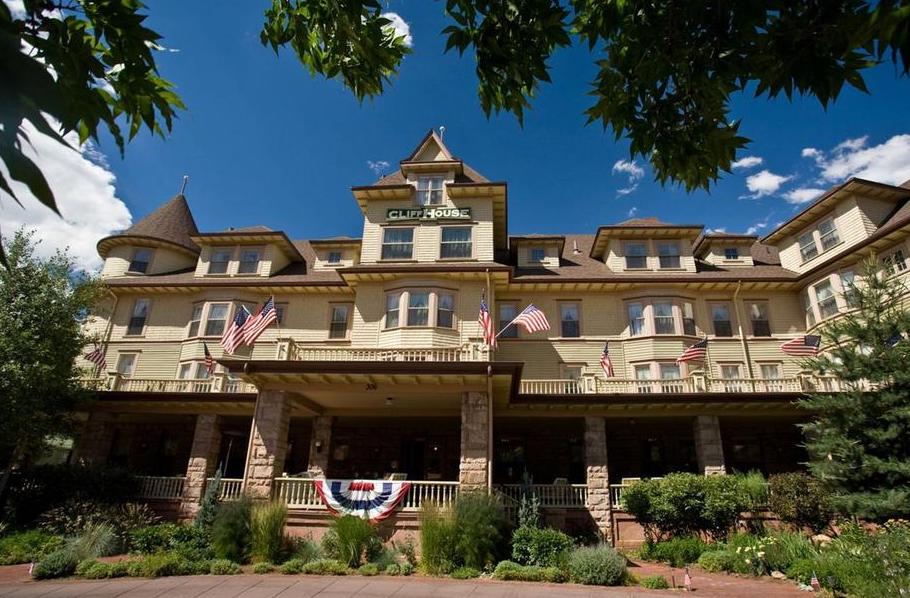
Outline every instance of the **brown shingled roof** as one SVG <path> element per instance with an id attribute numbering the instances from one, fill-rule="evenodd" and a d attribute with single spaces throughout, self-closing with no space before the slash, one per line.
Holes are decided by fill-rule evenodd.
<path id="1" fill-rule="evenodd" d="M 191 240 L 191 236 L 198 235 L 198 230 L 196 224 L 184 195 L 179 194 L 168 201 L 124 231 L 100 240 L 97 245 L 99 253 L 104 257 L 108 247 L 116 243 L 118 239 L 152 239 L 170 243 L 196 254 L 200 253 L 198 246 Z"/>

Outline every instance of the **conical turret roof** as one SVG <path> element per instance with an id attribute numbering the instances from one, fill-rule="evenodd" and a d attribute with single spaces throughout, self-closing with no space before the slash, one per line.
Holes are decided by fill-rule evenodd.
<path id="1" fill-rule="evenodd" d="M 184 194 L 178 194 L 124 231 L 100 240 L 97 247 L 100 254 L 104 257 L 108 249 L 114 245 L 132 240 L 152 240 L 171 244 L 194 254 L 199 254 L 199 247 L 192 241 L 191 237 L 198 234 L 198 229 Z"/>

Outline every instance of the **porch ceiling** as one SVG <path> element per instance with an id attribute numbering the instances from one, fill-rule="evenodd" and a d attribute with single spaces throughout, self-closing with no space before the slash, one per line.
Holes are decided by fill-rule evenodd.
<path id="1" fill-rule="evenodd" d="M 590 395 L 582 397 L 577 396 L 537 395 L 521 395 L 509 405 L 509 412 L 514 415 L 529 416 L 539 415 L 552 417 L 560 415 L 579 416 L 591 415 L 622 416 L 723 415 L 759 415 L 770 416 L 807 414 L 793 402 L 802 396 L 798 393 L 772 393 L 751 395 L 712 395 L 704 393 L 670 394 L 666 398 L 655 395 Z"/>
<path id="2" fill-rule="evenodd" d="M 83 404 L 80 409 L 98 412 L 123 413 L 197 414 L 202 413 L 215 413 L 227 415 L 253 415 L 257 394 L 247 393 L 181 393 L 106 391 L 95 394 L 96 398 Z"/>

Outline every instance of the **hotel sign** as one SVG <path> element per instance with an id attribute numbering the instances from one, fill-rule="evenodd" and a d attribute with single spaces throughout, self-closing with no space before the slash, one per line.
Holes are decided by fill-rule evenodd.
<path id="1" fill-rule="evenodd" d="M 471 220 L 471 208 L 443 207 L 422 207 L 420 208 L 396 208 L 387 210 L 387 221 L 397 221 L 420 220 L 424 221 L 445 220 Z"/>

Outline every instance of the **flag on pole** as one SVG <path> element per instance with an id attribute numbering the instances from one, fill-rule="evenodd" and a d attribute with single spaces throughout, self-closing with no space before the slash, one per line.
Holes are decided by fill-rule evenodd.
<path id="1" fill-rule="evenodd" d="M 550 326 L 544 312 L 532 304 L 529 304 L 510 324 L 521 326 L 527 333 L 549 330 Z"/>
<path id="2" fill-rule="evenodd" d="M 684 587 L 686 592 L 690 592 L 692 588 L 692 579 L 690 575 L 688 567 L 686 567 L 684 577 Z"/>
<path id="3" fill-rule="evenodd" d="M 95 364 L 99 368 L 103 370 L 106 368 L 106 360 L 104 352 L 100 347 L 96 345 L 94 349 L 89 353 L 84 355 L 85 359 Z"/>
<path id="4" fill-rule="evenodd" d="M 788 341 L 781 345 L 781 350 L 788 355 L 800 357 L 815 356 L 818 354 L 821 340 L 820 336 L 814 335 L 807 335 Z"/>
<path id="5" fill-rule="evenodd" d="M 255 315 L 249 318 L 243 328 L 242 335 L 242 342 L 248 345 L 252 345 L 270 324 L 277 321 L 277 311 L 275 308 L 274 297 L 270 297 L 263 305 Z"/>
<path id="6" fill-rule="evenodd" d="M 610 378 L 614 377 L 614 370 L 611 358 L 610 358 L 608 350 L 608 343 L 606 343 L 603 350 L 600 360 L 600 364 L 603 370 L 606 377 Z"/>
<path id="7" fill-rule="evenodd" d="M 680 363 L 692 361 L 704 361 L 707 356 L 708 339 L 707 337 L 690 346 L 677 358 L 676 362 Z"/>
<path id="8" fill-rule="evenodd" d="M 203 342 L 204 356 L 204 362 L 209 376 L 211 376 L 214 372 L 215 365 L 213 357 L 210 352 L 205 342 Z"/>
<path id="9" fill-rule="evenodd" d="M 243 330 L 246 323 L 250 316 L 249 311 L 242 304 L 236 311 L 235 317 L 229 326 L 225 330 L 220 342 L 221 345 L 228 354 L 233 354 L 238 347 L 243 344 Z"/>
<path id="10" fill-rule="evenodd" d="M 820 590 L 820 583 L 814 570 L 813 572 L 810 581 L 810 585 L 814 591 L 816 591 Z"/>
<path id="11" fill-rule="evenodd" d="M 496 338 L 493 321 L 485 300 L 482 296 L 480 304 L 480 308 L 478 320 L 481 328 L 484 341 L 489 347 L 495 347 L 497 343 Z"/>

